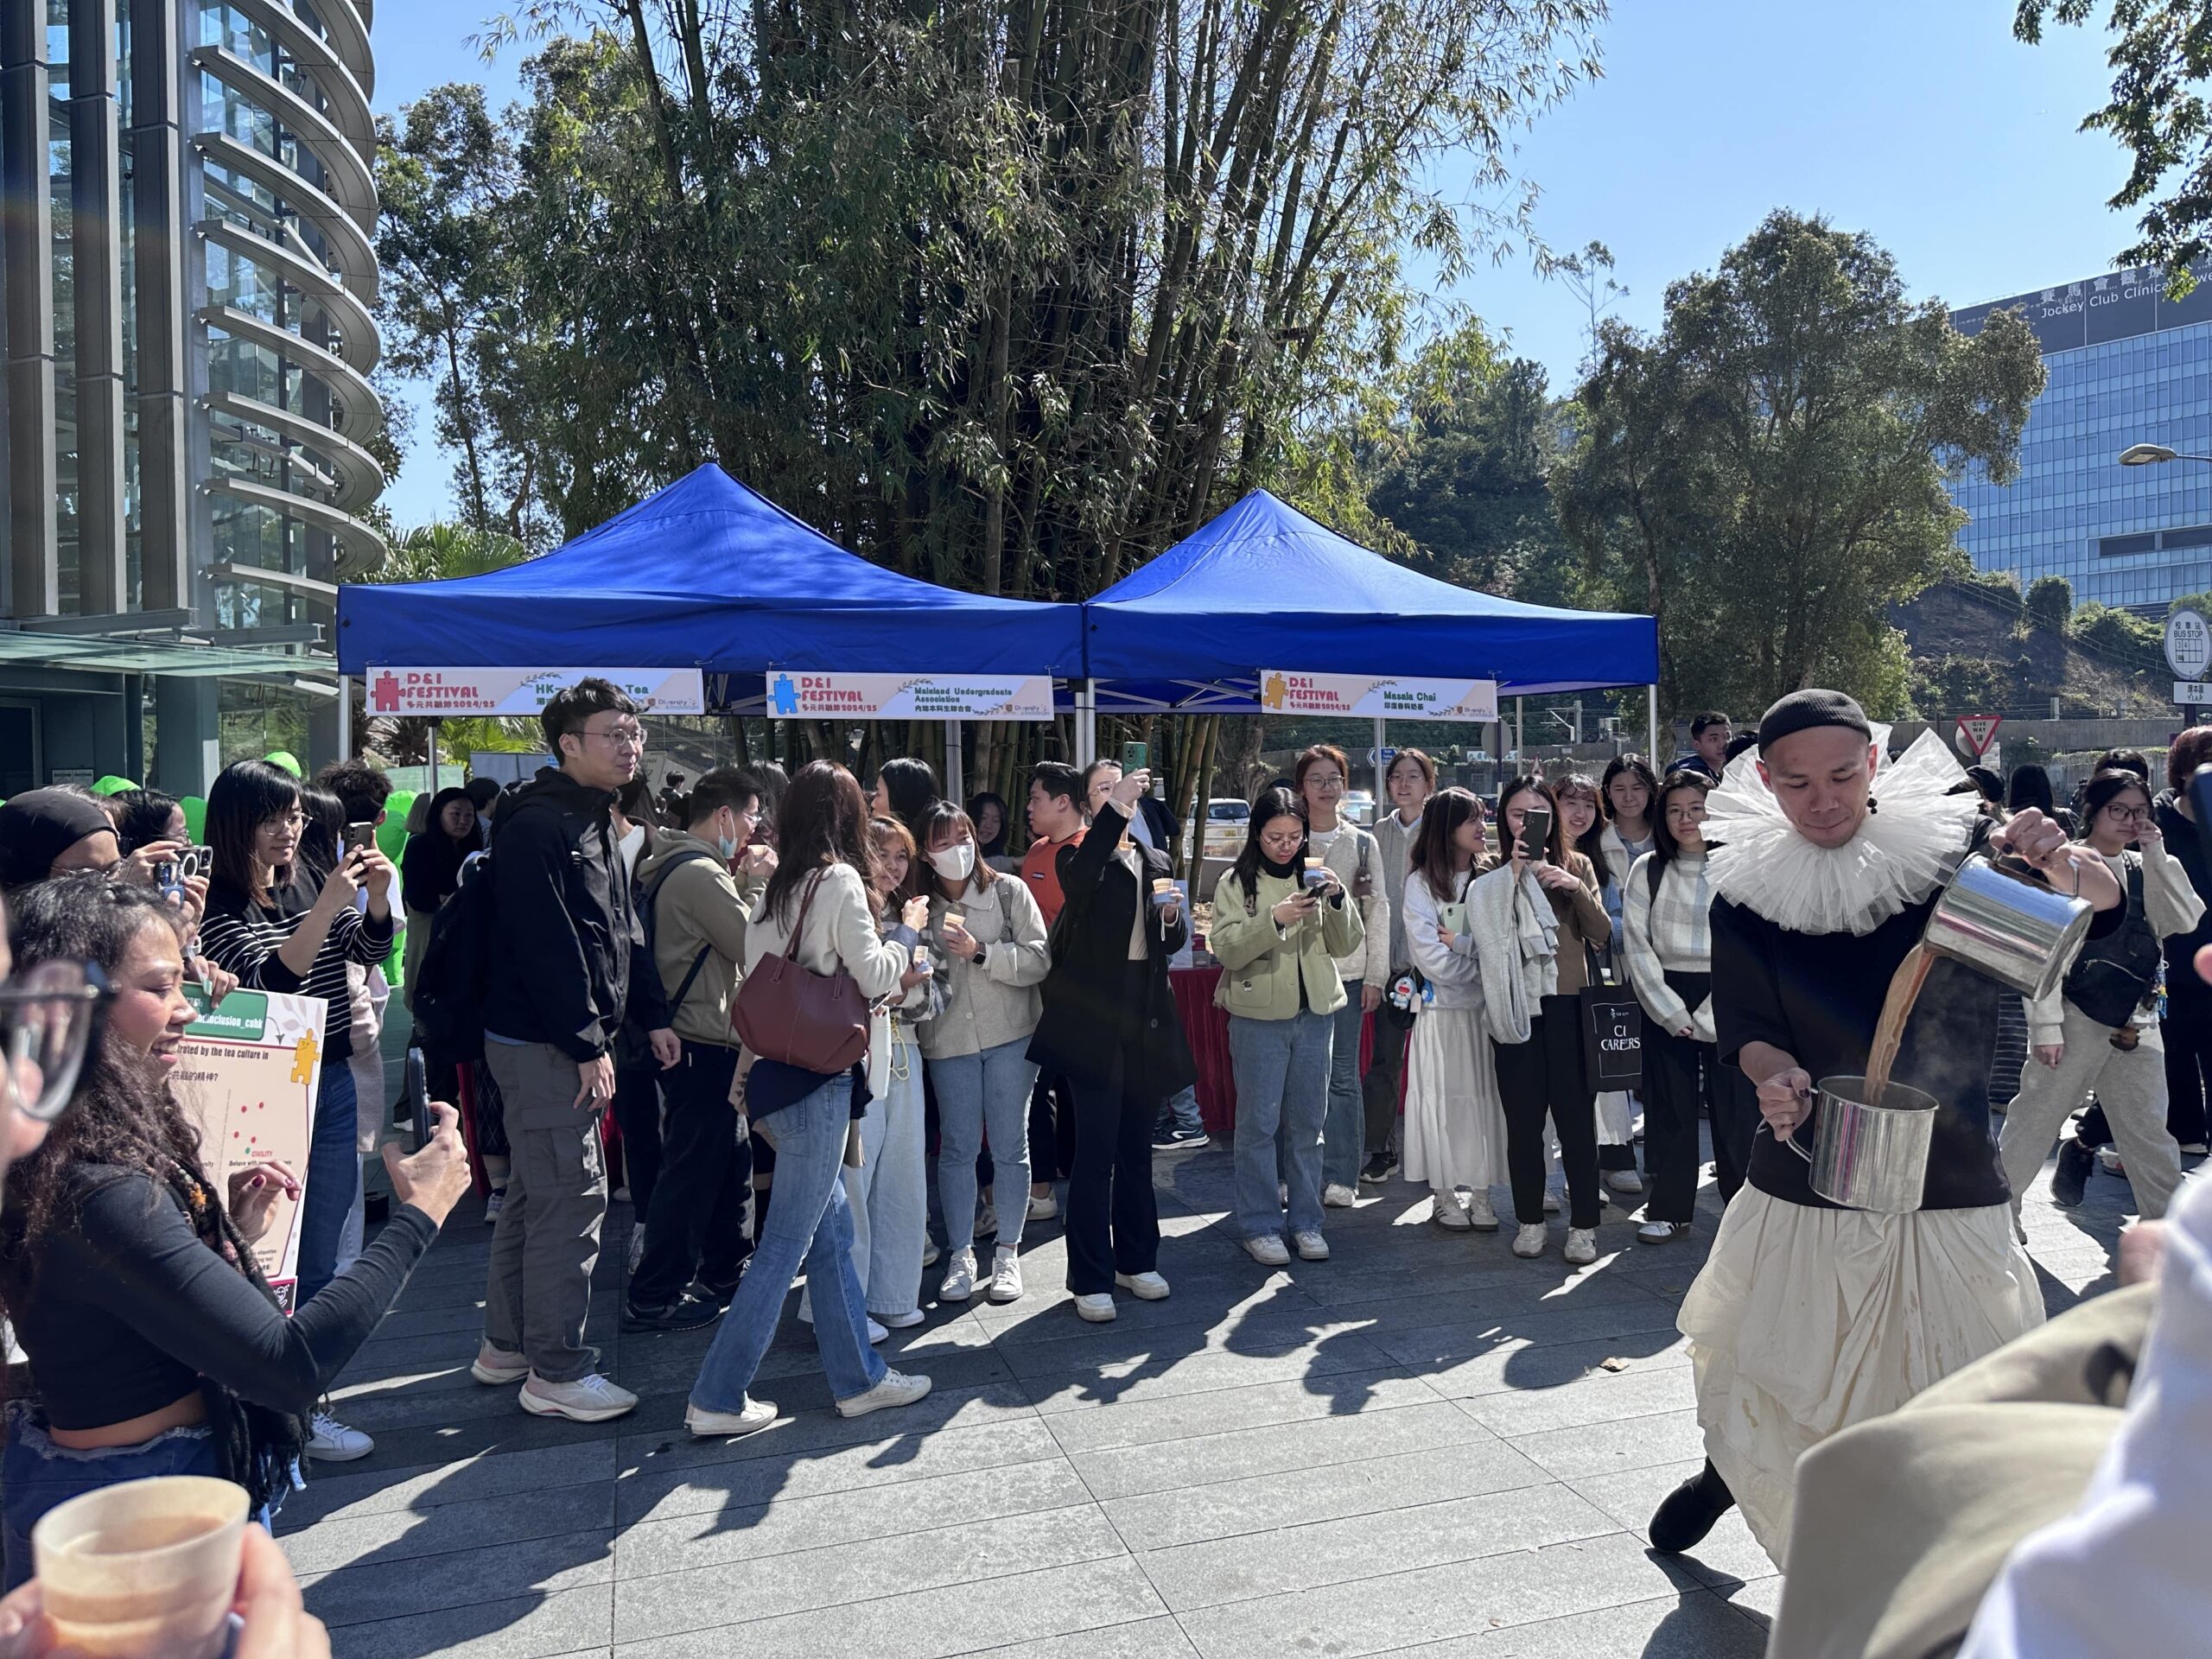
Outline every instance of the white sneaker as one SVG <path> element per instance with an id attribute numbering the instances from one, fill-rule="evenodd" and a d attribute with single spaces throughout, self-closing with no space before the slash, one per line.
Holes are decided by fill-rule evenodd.
<path id="1" fill-rule="evenodd" d="M 1112 1322 L 1117 1316 L 1117 1309 L 1112 1294 L 1105 1293 L 1096 1293 L 1076 1296 L 1075 1300 L 1076 1311 L 1084 1321 L 1095 1323 Z"/>
<path id="2" fill-rule="evenodd" d="M 312 1434 L 304 1449 L 307 1456 L 317 1461 L 347 1462 L 368 1456 L 374 1451 L 374 1442 L 369 1435 L 341 1423 L 327 1413 L 315 1413 L 312 1419 Z"/>
<path id="3" fill-rule="evenodd" d="M 518 1402 L 528 1413 L 544 1417 L 560 1417 L 580 1423 L 596 1423 L 619 1418 L 635 1409 L 639 1398 L 596 1372 L 569 1382 L 550 1382 L 532 1372 L 518 1391 Z"/>
<path id="4" fill-rule="evenodd" d="M 1166 1300 L 1171 1293 L 1169 1283 L 1158 1271 L 1149 1271 L 1134 1274 L 1116 1274 L 1116 1285 L 1128 1291 L 1139 1300 Z"/>
<path id="5" fill-rule="evenodd" d="M 974 1230 L 976 1236 L 988 1236 L 997 1233 L 999 1225 L 995 1203 L 988 1199 L 979 1199 Z"/>
<path id="6" fill-rule="evenodd" d="M 977 1278 L 977 1264 L 973 1249 L 953 1251 L 939 1291 L 939 1300 L 943 1301 L 965 1301 L 973 1295 Z"/>
<path id="7" fill-rule="evenodd" d="M 1639 1195 L 1644 1191 L 1644 1184 L 1638 1172 L 1631 1168 L 1605 1172 L 1604 1177 L 1605 1185 L 1613 1192 L 1630 1195 Z"/>
<path id="8" fill-rule="evenodd" d="M 1293 1239 L 1298 1256 L 1302 1260 L 1311 1262 L 1322 1262 L 1330 1259 L 1330 1249 L 1322 1233 L 1318 1230 L 1306 1230 L 1294 1233 Z"/>
<path id="9" fill-rule="evenodd" d="M 1592 1229 L 1569 1228 L 1563 1254 L 1564 1259 L 1568 1264 L 1577 1266 L 1592 1264 L 1597 1258 L 1596 1230 Z"/>
<path id="10" fill-rule="evenodd" d="M 888 1369 L 880 1381 L 873 1388 L 858 1395 L 836 1402 L 837 1414 L 849 1419 L 881 1409 L 904 1407 L 917 1403 L 931 1392 L 931 1380 L 925 1376 L 906 1374 Z"/>
<path id="11" fill-rule="evenodd" d="M 1470 1225 L 1476 1230 L 1497 1231 L 1500 1224 L 1488 1192 L 1461 1188 Z"/>
<path id="12" fill-rule="evenodd" d="M 941 1249 L 935 1239 L 925 1235 L 925 1248 L 920 1264 L 925 1268 L 934 1265 L 941 1257 Z"/>
<path id="13" fill-rule="evenodd" d="M 1529 1223 L 1519 1225 L 1511 1249 L 1516 1256 L 1527 1259 L 1541 1256 L 1545 1248 L 1548 1230 L 1542 1223 Z"/>
<path id="14" fill-rule="evenodd" d="M 893 1329 L 906 1329 L 923 1324 L 925 1316 L 922 1310 L 916 1308 L 900 1314 L 884 1317 L 880 1323 Z"/>
<path id="15" fill-rule="evenodd" d="M 1670 1223 L 1661 1221 L 1647 1221 L 1638 1227 L 1637 1236 L 1640 1242 L 1648 1244 L 1664 1244 L 1689 1233 L 1692 1230 L 1689 1223 Z"/>
<path id="16" fill-rule="evenodd" d="M 1349 1208 L 1355 1206 L 1357 1194 L 1353 1187 L 1339 1184 L 1332 1184 L 1325 1186 L 1322 1197 L 1324 1207 Z"/>
<path id="17" fill-rule="evenodd" d="M 1548 1188 L 1543 1195 L 1541 1207 L 1546 1214 L 1560 1214 L 1564 1207 L 1560 1192 Z"/>
<path id="18" fill-rule="evenodd" d="M 1027 1202 L 1027 1218 L 1032 1221 L 1048 1221 L 1057 1218 L 1059 1214 L 1059 1206 L 1055 1194 L 1048 1193 L 1042 1196 L 1032 1196 Z"/>
<path id="19" fill-rule="evenodd" d="M 748 1395 L 741 1411 L 734 1413 L 711 1411 L 688 1402 L 685 1415 L 686 1428 L 696 1438 L 730 1438 L 749 1434 L 768 1427 L 777 1419 L 777 1408 L 772 1402 L 753 1400 Z"/>
<path id="20" fill-rule="evenodd" d="M 484 1220 L 486 1225 L 495 1224 L 505 1205 L 505 1190 L 504 1186 L 493 1188 L 486 1198 L 484 1214 Z"/>
<path id="21" fill-rule="evenodd" d="M 1433 1196 L 1432 1222 L 1451 1230 L 1465 1230 L 1472 1227 L 1465 1204 L 1456 1193 L 1452 1195 L 1438 1194 Z"/>
<path id="22" fill-rule="evenodd" d="M 1012 1249 L 1001 1249 L 995 1255 L 988 1289 L 988 1300 L 995 1303 L 1007 1303 L 1019 1299 L 1024 1294 L 1025 1286 L 1018 1257 Z"/>
<path id="23" fill-rule="evenodd" d="M 868 1343 L 872 1345 L 879 1344 L 887 1339 L 888 1331 L 886 1326 L 871 1316 L 865 1319 Z"/>
<path id="24" fill-rule="evenodd" d="M 496 1348 L 486 1340 L 480 1344 L 479 1354 L 470 1368 L 472 1376 L 480 1383 L 494 1386 L 519 1382 L 529 1376 L 530 1363 L 520 1353 L 508 1354 Z"/>
<path id="25" fill-rule="evenodd" d="M 1289 1260 L 1289 1253 L 1282 1239 L 1277 1235 L 1271 1234 L 1245 1238 L 1242 1245 L 1254 1260 L 1262 1265 L 1274 1267 L 1286 1266 Z"/>
<path id="26" fill-rule="evenodd" d="M 627 1275 L 634 1276 L 640 1264 L 645 1244 L 645 1236 L 642 1226 L 633 1226 L 627 1249 L 626 1269 Z"/>

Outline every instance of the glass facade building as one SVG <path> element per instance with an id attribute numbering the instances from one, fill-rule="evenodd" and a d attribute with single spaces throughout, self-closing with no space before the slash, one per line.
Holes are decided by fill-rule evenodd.
<path id="1" fill-rule="evenodd" d="M 2212 465 L 2184 461 L 2124 468 L 2120 452 L 2138 442 L 2161 443 L 2185 454 L 2212 455 L 2212 269 L 2200 272 L 2197 289 L 2179 304 L 2164 299 L 2164 272 L 2139 268 L 2108 273 L 1954 312 L 1953 324 L 1970 334 L 1996 309 L 2020 310 L 2041 340 L 2048 380 L 2025 427 L 2019 474 L 2009 486 L 1993 486 L 1978 464 L 1952 486 L 1953 499 L 1971 517 L 1957 539 L 1980 569 L 2015 573 L 2024 587 L 2045 575 L 2066 577 L 2078 602 L 2093 601 L 2162 616 L 2171 598 L 2212 588 Z"/>
<path id="2" fill-rule="evenodd" d="M 194 793 L 258 725 L 247 712 L 289 706 L 289 729 L 335 735 L 337 686 L 328 646 L 337 581 L 372 571 L 385 550 L 363 514 L 382 491 L 382 413 L 367 378 L 378 360 L 370 0 L 0 0 L 0 289 L 5 360 L 0 408 L 0 794 L 88 772 L 119 772 Z"/>

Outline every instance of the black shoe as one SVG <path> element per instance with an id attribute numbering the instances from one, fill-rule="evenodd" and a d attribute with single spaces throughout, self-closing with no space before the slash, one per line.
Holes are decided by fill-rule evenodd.
<path id="1" fill-rule="evenodd" d="M 1172 1127 L 1155 1131 L 1153 1147 L 1155 1151 L 1173 1151 L 1199 1147 L 1207 1144 L 1210 1137 L 1205 1128 L 1189 1129 Z"/>
<path id="2" fill-rule="evenodd" d="M 1398 1169 L 1397 1162 L 1386 1150 L 1374 1154 L 1361 1173 L 1361 1180 L 1371 1184 L 1380 1184 L 1388 1180 Z"/>
<path id="3" fill-rule="evenodd" d="M 2051 1185 L 2052 1200 L 2062 1207 L 2075 1207 L 2083 1203 L 2086 1184 L 2095 1165 L 2094 1154 L 2076 1138 L 2069 1136 L 2061 1141 Z"/>
<path id="4" fill-rule="evenodd" d="M 1719 1518 L 1735 1503 L 1724 1480 L 1708 1460 L 1699 1473 L 1684 1481 L 1663 1500 L 1650 1521 L 1648 1530 L 1652 1548 L 1664 1554 L 1677 1554 L 1693 1548 L 1705 1538 Z"/>
<path id="5" fill-rule="evenodd" d="M 636 1333 L 685 1332 L 702 1329 L 713 1323 L 723 1311 L 722 1304 L 714 1299 L 698 1296 L 688 1290 L 673 1303 L 657 1308 L 644 1308 L 626 1300 L 620 1328 L 625 1332 Z"/>

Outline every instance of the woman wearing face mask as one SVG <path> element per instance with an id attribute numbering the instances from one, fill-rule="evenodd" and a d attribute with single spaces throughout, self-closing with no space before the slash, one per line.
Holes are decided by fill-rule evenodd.
<path id="1" fill-rule="evenodd" d="M 451 1107 L 436 1104 L 437 1129 L 424 1150 L 404 1160 L 386 1147 L 396 1211 L 374 1243 L 288 1319 L 269 1289 L 255 1247 L 281 1199 L 299 1198 L 296 1173 L 271 1161 L 239 1172 L 219 1194 L 201 1166 L 198 1133 L 170 1091 L 181 1037 L 189 1020 L 175 912 L 155 895 L 79 875 L 26 891 L 12 915 L 18 972 L 50 962 L 94 963 L 112 988 L 105 1025 L 70 1104 L 40 1150 L 16 1162 L 7 1177 L 5 1243 L 0 1246 L 0 1301 L 30 1363 L 35 1391 L 10 1403 L 0 1488 L 10 1588 L 30 1574 L 29 1531 L 41 1515 L 67 1498 L 120 1481 L 161 1474 L 208 1474 L 240 1484 L 264 1516 L 291 1486 L 316 1402 L 387 1311 L 469 1179 Z"/>
<path id="2" fill-rule="evenodd" d="M 1505 1126 L 1484 1016 L 1484 995 L 1467 915 L 1467 891 L 1490 863 L 1481 804 L 1469 791 L 1454 787 L 1438 791 L 1427 802 L 1404 888 L 1408 950 L 1427 982 L 1428 997 L 1414 1021 L 1408 1070 L 1403 1127 L 1405 1179 L 1429 1185 L 1433 1196 L 1432 1221 L 1446 1230 L 1495 1231 L 1498 1225 L 1490 1189 L 1508 1179 Z"/>
<path id="3" fill-rule="evenodd" d="M 938 1185 L 947 1232 L 948 1265 L 938 1295 L 945 1302 L 966 1301 L 982 1283 L 994 1303 L 1016 1300 L 1025 1289 L 1018 1256 L 1026 1207 L 1016 1204 L 1001 1215 L 994 1262 L 987 1277 L 980 1274 L 974 1250 L 976 1158 L 988 1132 L 996 1172 L 1008 1174 L 1011 1192 L 1028 1183 L 1027 1115 L 1038 1070 L 1027 1053 L 1041 1011 L 1039 988 L 1051 967 L 1043 916 L 1025 884 L 978 861 L 978 829 L 950 802 L 938 802 L 924 819 L 922 836 L 929 855 L 922 886 L 931 897 L 931 958 L 941 962 L 942 1009 L 919 1029 L 939 1116 Z"/>
<path id="4" fill-rule="evenodd" d="M 2168 1128 L 2167 1068 L 2157 1011 L 2163 939 L 2196 929 L 2206 909 L 2181 862 L 2166 848 L 2146 785 L 2131 772 L 2107 771 L 2092 777 L 2081 796 L 2088 830 L 2082 837 L 2126 890 L 2126 918 L 2118 926 L 2085 944 L 2059 991 L 2028 1007 L 2032 1058 L 2000 1132 L 2000 1153 L 2015 1215 L 2058 1129 L 2094 1089 L 2120 1151 L 2143 1220 L 2163 1217 L 2180 1180 L 2177 1147 Z"/>

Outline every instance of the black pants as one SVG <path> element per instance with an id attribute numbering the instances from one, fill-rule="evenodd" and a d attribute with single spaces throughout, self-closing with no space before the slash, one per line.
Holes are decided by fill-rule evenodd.
<path id="1" fill-rule="evenodd" d="M 659 1082 L 663 1072 L 656 1061 L 641 1065 L 619 1067 L 612 1109 L 620 1134 L 625 1182 L 629 1190 L 634 1216 L 642 1219 L 649 1211 L 663 1157 Z"/>
<path id="2" fill-rule="evenodd" d="M 696 1276 L 711 1286 L 728 1286 L 750 1248 L 747 1234 L 752 1177 L 750 1147 L 728 1096 L 738 1058 L 737 1048 L 685 1040 L 679 1065 L 660 1075 L 668 1102 L 662 1171 L 645 1217 L 646 1244 L 629 1294 L 633 1305 L 644 1308 L 664 1306 L 676 1300 Z"/>
<path id="3" fill-rule="evenodd" d="M 1112 1293 L 1116 1274 L 1135 1274 L 1156 1269 L 1160 1235 L 1153 1179 L 1152 1132 L 1164 1097 L 1145 1089 L 1141 1060 L 1116 1049 L 1103 1076 L 1068 1078 L 1075 1142 L 1066 1211 L 1069 1291 L 1077 1295 Z"/>
<path id="4" fill-rule="evenodd" d="M 1389 999 L 1385 984 L 1385 999 L 1376 1010 L 1373 1046 L 1370 1068 L 1362 1080 L 1364 1123 L 1364 1145 L 1370 1157 L 1392 1146 L 1399 1109 L 1402 1081 L 1414 1014 L 1396 1007 Z"/>
<path id="5" fill-rule="evenodd" d="M 1598 1227 L 1600 1210 L 1593 1093 L 1586 1080 L 1579 998 L 1546 995 L 1526 1042 L 1495 1046 L 1496 1071 L 1506 1125 L 1507 1160 L 1516 1220 L 1525 1224 L 1541 1222 L 1547 1160 L 1543 1130 L 1547 1115 L 1555 1125 L 1570 1200 L 1570 1226 L 1589 1230 Z"/>
<path id="6" fill-rule="evenodd" d="M 2168 1129 L 2178 1144 L 2202 1144 L 2212 1139 L 2208 1128 L 2212 1115 L 2212 998 L 2184 988 L 2177 995 L 2170 984 L 2167 1015 L 2160 1024 L 2169 1094 Z"/>
<path id="7" fill-rule="evenodd" d="M 1709 1060 L 1708 1104 L 1716 1182 L 1724 1206 L 1732 1200 L 1746 1179 L 1753 1138 L 1761 1116 L 1758 1108 L 1756 1089 L 1738 1067 L 1718 1065 L 1717 1058 Z"/>
<path id="8" fill-rule="evenodd" d="M 1645 1120 L 1644 1160 L 1649 1187 L 1644 1215 L 1649 1221 L 1685 1223 L 1692 1220 L 1700 1164 L 1700 1110 L 1715 1062 L 1715 1046 L 1662 1031 L 1647 1020 L 1643 1053 Z"/>
<path id="9" fill-rule="evenodd" d="M 1029 1116 L 1028 1142 L 1032 1185 L 1044 1185 L 1072 1173 L 1077 1144 L 1077 1128 L 1072 1108 L 1070 1080 L 1040 1074 L 1033 1088 Z"/>

